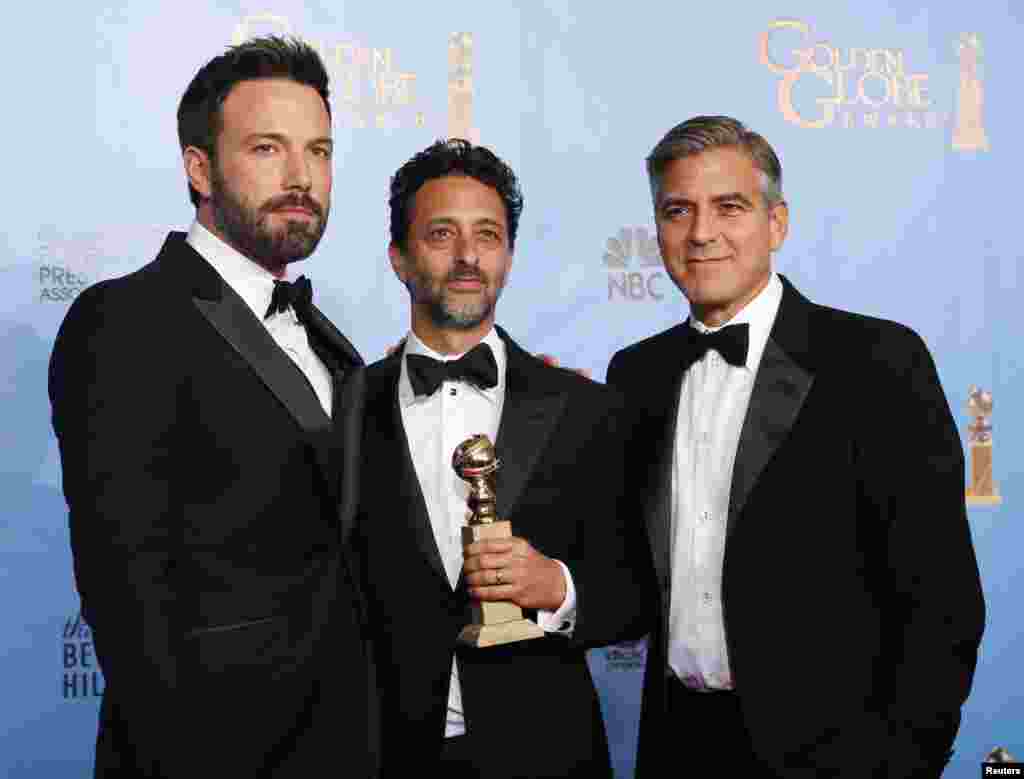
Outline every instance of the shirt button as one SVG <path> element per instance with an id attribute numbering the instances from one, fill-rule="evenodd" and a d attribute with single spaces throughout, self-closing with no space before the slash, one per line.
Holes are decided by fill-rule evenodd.
<path id="1" fill-rule="evenodd" d="M 449 392 L 450 396 L 456 396 L 457 394 L 457 389 L 454 387 L 450 387 Z"/>
<path id="2" fill-rule="evenodd" d="M 704 592 L 702 595 L 702 599 L 705 604 L 710 604 L 712 601 L 712 594 L 708 592 Z"/>

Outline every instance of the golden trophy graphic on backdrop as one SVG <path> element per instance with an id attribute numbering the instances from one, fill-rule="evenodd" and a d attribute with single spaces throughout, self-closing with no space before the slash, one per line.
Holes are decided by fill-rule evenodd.
<path id="1" fill-rule="evenodd" d="M 969 389 L 966 411 L 972 420 L 967 429 L 968 433 L 970 468 L 970 478 L 965 492 L 968 505 L 998 505 L 1001 501 L 998 491 L 998 487 L 993 478 L 992 435 L 991 417 L 993 408 L 992 393 L 973 385 Z"/>
<path id="2" fill-rule="evenodd" d="M 486 539 L 503 539 L 512 537 L 510 522 L 500 520 L 496 515 L 495 475 L 501 464 L 487 435 L 478 434 L 462 442 L 453 452 L 452 467 L 460 478 L 469 483 L 470 489 L 467 504 L 470 510 L 467 515 L 468 523 L 462 530 L 463 545 Z M 502 601 L 475 601 L 472 608 L 473 622 L 465 627 L 459 635 L 459 642 L 477 647 L 485 647 L 540 637 L 545 634 L 537 624 L 524 618 L 520 607 L 514 603 Z"/>
<path id="3" fill-rule="evenodd" d="M 984 91 L 979 69 L 982 51 L 980 37 L 974 33 L 963 33 L 954 45 L 960 58 L 960 70 L 957 119 L 952 141 L 952 148 L 959 151 L 989 151 L 989 144 L 983 120 Z"/>
<path id="4" fill-rule="evenodd" d="M 475 144 L 479 144 L 479 132 L 473 125 L 473 35 L 467 32 L 459 32 L 450 34 L 448 49 L 448 138 L 464 138 Z"/>

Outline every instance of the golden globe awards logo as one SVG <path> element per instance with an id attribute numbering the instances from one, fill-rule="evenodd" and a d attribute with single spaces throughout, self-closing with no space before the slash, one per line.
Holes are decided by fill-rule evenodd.
<path id="1" fill-rule="evenodd" d="M 603 262 L 608 272 L 608 300 L 642 301 L 651 299 L 658 301 L 663 299 L 666 279 L 656 238 L 651 235 L 646 227 L 622 227 L 616 235 L 607 239 Z"/>
<path id="2" fill-rule="evenodd" d="M 787 122 L 806 129 L 839 128 L 936 130 L 954 125 L 951 147 L 959 151 L 989 149 L 982 116 L 983 94 L 980 66 L 981 43 L 978 34 L 965 34 L 954 44 L 959 58 L 960 74 L 956 116 L 935 99 L 929 73 L 917 68 L 908 53 L 902 49 L 861 45 L 838 47 L 814 32 L 811 23 L 798 19 L 781 18 L 771 21 L 758 38 L 759 63 L 778 77 L 777 102 L 780 113 Z"/>
<path id="3" fill-rule="evenodd" d="M 417 73 L 400 67 L 399 54 L 391 47 L 370 46 L 354 39 L 331 39 L 314 35 L 297 35 L 319 52 L 330 75 L 334 118 L 343 126 L 353 128 L 393 129 L 426 126 L 427 116 L 417 100 Z M 452 128 L 471 134 L 473 86 L 472 77 L 472 35 L 468 33 L 453 33 L 448 40 L 448 118 L 449 137 L 453 135 Z M 244 16 L 236 25 L 232 35 L 233 46 L 255 36 L 272 34 L 286 36 L 295 36 L 289 19 L 282 15 L 266 12 Z M 444 59 L 438 58 L 439 68 Z"/>
<path id="4" fill-rule="evenodd" d="M 62 679 L 63 699 L 68 700 L 93 699 L 102 697 L 105 686 L 104 680 L 95 655 L 91 629 L 82 617 L 81 612 L 70 617 L 65 621 L 61 635 L 62 643 Z"/>

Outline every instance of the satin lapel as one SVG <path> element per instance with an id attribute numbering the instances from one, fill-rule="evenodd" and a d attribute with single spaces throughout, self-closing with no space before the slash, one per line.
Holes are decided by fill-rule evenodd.
<path id="1" fill-rule="evenodd" d="M 395 523 L 395 532 L 405 532 L 407 527 L 414 535 L 415 543 L 447 591 L 451 592 L 451 586 L 437 545 L 426 504 L 412 458 L 402 419 L 397 393 L 403 350 L 399 349 L 374 369 L 368 385 L 368 400 L 366 420 L 370 434 L 363 439 L 372 441 L 376 457 L 366 456 L 367 467 L 383 468 L 381 476 L 373 482 L 380 484 L 381 494 L 362 495 L 361 499 L 368 505 L 375 507 L 371 513 L 381 521 Z"/>
<path id="2" fill-rule="evenodd" d="M 362 358 L 352 344 L 315 305 L 310 308 L 308 325 L 317 331 L 327 347 L 345 363 L 358 366 L 364 365 Z"/>
<path id="3" fill-rule="evenodd" d="M 687 324 L 683 323 L 663 333 L 657 347 L 638 369 L 639 377 L 633 386 L 639 386 L 633 397 L 645 397 L 648 426 L 643 430 L 636 458 L 639 462 L 649 462 L 650 473 L 639 483 L 647 485 L 649 491 L 644 500 L 646 525 L 659 582 L 666 593 L 670 585 L 671 509 L 674 454 L 680 390 L 684 372 L 691 362 L 683 335 Z M 647 382 L 641 377 L 656 377 Z"/>
<path id="4" fill-rule="evenodd" d="M 330 421 L 305 377 L 295 364 L 280 348 L 244 302 L 228 285 L 221 281 L 214 295 L 207 284 L 205 291 L 196 289 L 193 299 L 195 306 L 214 328 L 245 361 L 256 375 L 275 396 L 307 435 L 316 452 L 317 460 L 326 477 L 330 482 Z M 196 259 L 213 272 L 205 261 L 195 254 Z"/>
<path id="5" fill-rule="evenodd" d="M 751 492 L 765 467 L 791 430 L 815 379 L 808 358 L 808 340 L 810 332 L 809 312 L 812 304 L 797 293 L 784 278 L 783 298 L 759 367 L 739 440 L 731 484 L 727 534 L 731 534 Z"/>
<path id="6" fill-rule="evenodd" d="M 346 541 L 353 524 L 358 504 L 360 477 L 359 469 L 366 387 L 365 368 L 361 357 L 351 344 L 314 305 L 305 323 L 310 343 L 331 374 L 332 380 L 332 422 L 333 432 L 330 450 L 332 480 L 330 484 L 329 498 L 337 503 L 342 540 Z"/>
<path id="7" fill-rule="evenodd" d="M 344 544 L 353 526 L 359 500 L 360 472 L 366 392 L 366 369 L 361 365 L 353 365 L 342 375 L 337 373 L 334 388 L 333 419 L 337 443 L 336 456 L 339 461 L 337 468 L 337 478 L 339 506 L 339 523 Z"/>
<path id="8" fill-rule="evenodd" d="M 646 502 L 646 523 L 659 582 L 667 592 L 670 583 L 671 511 L 674 454 L 680 390 L 683 374 L 682 368 L 673 373 L 670 380 L 662 384 L 662 390 L 669 390 L 659 398 L 656 407 L 661 409 L 663 416 L 657 417 L 653 429 L 655 435 L 662 435 L 661 439 L 654 438 L 653 445 L 655 456 L 651 464 L 654 476 L 647 482 L 653 486 Z"/>
<path id="9" fill-rule="evenodd" d="M 502 463 L 497 478 L 497 511 L 500 518 L 509 519 L 535 466 L 563 412 L 567 397 L 551 380 L 551 369 L 524 351 L 502 330 L 498 330 L 506 345 L 506 389 L 495 449 Z"/>

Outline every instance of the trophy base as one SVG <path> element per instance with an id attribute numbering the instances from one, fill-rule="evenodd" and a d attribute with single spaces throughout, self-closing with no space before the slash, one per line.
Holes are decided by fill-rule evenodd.
<path id="1" fill-rule="evenodd" d="M 515 621 L 496 624 L 472 624 L 464 627 L 457 640 L 462 644 L 480 648 L 542 637 L 545 632 L 535 623 L 526 619 L 520 619 Z"/>
<path id="2" fill-rule="evenodd" d="M 989 506 L 1000 505 L 1002 502 L 1002 497 L 996 492 L 989 494 L 975 494 L 970 490 L 966 490 L 966 501 L 968 505 L 975 506 Z"/>
<path id="3" fill-rule="evenodd" d="M 458 641 L 462 644 L 479 648 L 498 645 L 543 637 L 544 631 L 537 624 L 524 618 L 520 607 L 514 603 L 505 601 L 475 601 L 472 606 L 473 623 L 465 626 L 458 637 Z M 512 534 L 510 521 L 496 521 L 490 523 L 471 525 L 462 528 L 463 545 L 467 545 L 481 540 L 510 538 Z"/>

